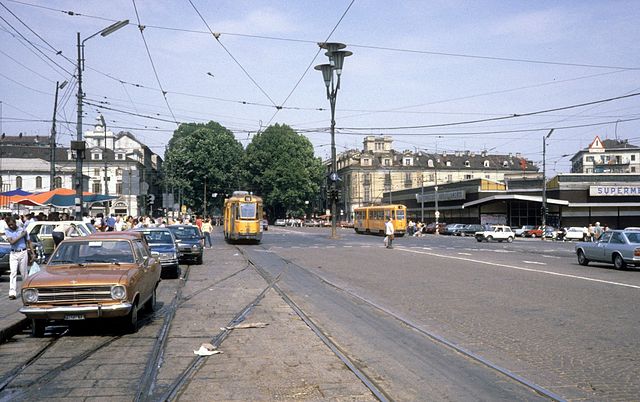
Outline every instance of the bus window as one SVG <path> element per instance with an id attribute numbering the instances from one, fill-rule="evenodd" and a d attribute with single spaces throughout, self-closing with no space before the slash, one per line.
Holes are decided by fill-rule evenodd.
<path id="1" fill-rule="evenodd" d="M 256 204 L 254 203 L 240 203 L 240 219 L 255 219 L 256 217 Z"/>

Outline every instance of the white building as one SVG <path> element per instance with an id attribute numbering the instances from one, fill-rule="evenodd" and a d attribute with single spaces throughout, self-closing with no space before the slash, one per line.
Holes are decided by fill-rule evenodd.
<path id="1" fill-rule="evenodd" d="M 578 152 L 571 158 L 572 166 L 571 173 L 603 174 L 620 173 L 640 173 L 640 147 L 631 144 L 626 140 L 613 140 L 609 139 L 601 140 L 597 135 L 593 142 L 585 149 Z"/>

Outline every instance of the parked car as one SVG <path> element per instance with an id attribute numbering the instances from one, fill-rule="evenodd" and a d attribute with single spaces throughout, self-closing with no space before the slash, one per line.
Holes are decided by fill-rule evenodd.
<path id="1" fill-rule="evenodd" d="M 428 224 L 425 228 L 425 233 L 430 234 L 435 234 L 436 230 L 436 224 L 437 223 L 433 222 Z M 444 229 L 446 228 L 447 224 L 443 222 L 439 222 L 437 226 L 437 229 L 438 233 L 443 233 Z"/>
<path id="2" fill-rule="evenodd" d="M 594 242 L 578 242 L 575 247 L 578 263 L 585 266 L 592 262 L 612 263 L 616 269 L 624 269 L 629 265 L 633 265 L 637 266 L 640 262 L 640 231 L 614 230 L 610 230 L 605 232 L 601 235 L 600 239 Z"/>
<path id="3" fill-rule="evenodd" d="M 178 258 L 181 263 L 185 262 L 186 263 L 194 261 L 197 265 L 201 265 L 203 262 L 204 237 L 197 226 L 187 225 L 170 225 L 166 227 L 171 230 L 176 239 L 178 250 Z"/>
<path id="4" fill-rule="evenodd" d="M 541 226 L 536 227 L 532 229 L 526 230 L 523 233 L 523 237 L 527 237 L 536 238 L 542 237 L 543 233 L 543 230 Z"/>
<path id="5" fill-rule="evenodd" d="M 58 247 L 47 263 L 40 271 L 27 277 L 22 286 L 22 300 L 24 305 L 19 311 L 32 320 L 32 333 L 36 338 L 44 335 L 46 323 L 51 320 L 72 322 L 93 319 L 117 318 L 125 332 L 131 333 L 137 330 L 138 310 L 144 307 L 148 310 L 153 310 L 156 300 L 156 289 L 160 280 L 161 268 L 158 259 L 154 258 L 143 235 L 135 232 L 96 233 L 86 237 L 67 238 Z"/>
<path id="6" fill-rule="evenodd" d="M 515 235 L 521 237 L 525 237 L 525 232 L 531 230 L 535 228 L 533 225 L 525 225 L 518 228 L 514 229 L 513 230 Z"/>
<path id="7" fill-rule="evenodd" d="M 10 245 L 3 236 L 0 236 L 0 275 L 4 274 L 9 273 L 10 268 L 9 263 L 9 257 L 11 249 Z"/>
<path id="8" fill-rule="evenodd" d="M 268 220 L 266 219 L 262 219 L 261 222 L 262 227 L 263 231 L 268 231 L 268 225 L 269 227 Z"/>
<path id="9" fill-rule="evenodd" d="M 441 232 L 442 234 L 447 235 L 460 235 L 460 231 L 467 225 L 463 224 L 450 224 L 445 227 L 445 228 L 443 232 Z"/>
<path id="10" fill-rule="evenodd" d="M 72 237 L 81 236 L 87 236 L 97 231 L 92 224 L 81 221 L 36 221 L 31 223 L 27 227 L 27 231 L 31 237 L 36 235 L 42 244 L 43 249 L 45 256 L 50 256 L 53 252 L 55 248 L 55 245 L 52 233 L 56 227 L 61 226 L 65 229 L 65 233 Z"/>
<path id="11" fill-rule="evenodd" d="M 586 241 L 588 236 L 588 229 L 585 227 L 569 227 L 564 230 L 564 233 L 563 240 L 577 240 Z"/>
<path id="12" fill-rule="evenodd" d="M 546 226 L 543 233 L 544 237 L 545 238 L 555 240 L 558 236 L 560 232 L 560 230 L 556 228 L 550 226 Z"/>
<path id="13" fill-rule="evenodd" d="M 285 219 L 276 219 L 275 223 L 274 221 L 274 226 L 286 226 L 286 222 Z"/>
<path id="14" fill-rule="evenodd" d="M 470 225 L 466 225 L 460 232 L 460 236 L 474 236 L 476 232 L 482 231 L 486 230 L 484 226 L 480 224 L 468 224 Z"/>
<path id="15" fill-rule="evenodd" d="M 144 233 L 146 240 L 153 255 L 159 258 L 162 269 L 161 278 L 179 278 L 181 271 L 179 266 L 177 242 L 171 230 L 166 228 L 140 228 L 133 231 Z"/>
<path id="16" fill-rule="evenodd" d="M 509 226 L 501 225 L 493 225 L 488 228 L 484 230 L 475 233 L 475 237 L 478 242 L 487 241 L 491 241 L 495 240 L 499 242 L 506 241 L 510 243 L 515 239 L 515 234 Z"/>

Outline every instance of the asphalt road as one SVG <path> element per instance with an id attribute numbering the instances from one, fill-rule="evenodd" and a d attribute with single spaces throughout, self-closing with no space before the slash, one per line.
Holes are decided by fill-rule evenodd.
<path id="1" fill-rule="evenodd" d="M 511 380 L 482 364 L 478 360 L 495 366 L 562 399 L 575 400 L 637 400 L 640 390 L 640 345 L 640 270 L 617 271 L 605 264 L 578 265 L 573 251 L 574 243 L 551 242 L 538 239 L 518 239 L 513 243 L 477 243 L 475 239 L 443 236 L 407 237 L 396 239 L 393 250 L 383 248 L 381 237 L 356 234 L 346 228 L 339 231 L 340 241 L 328 240 L 328 230 L 313 228 L 272 228 L 260 246 L 245 246 L 254 259 L 269 267 L 272 276 L 282 271 L 280 283 L 292 297 L 392 399 L 453 399 L 512 400 L 534 399 L 538 395 L 522 393 Z M 473 358 L 451 351 L 451 344 L 468 352 Z"/>

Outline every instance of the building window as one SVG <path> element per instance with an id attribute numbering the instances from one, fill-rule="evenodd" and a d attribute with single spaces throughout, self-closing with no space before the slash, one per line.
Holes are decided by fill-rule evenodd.
<path id="1" fill-rule="evenodd" d="M 94 171 L 93 176 L 100 176 L 101 174 L 101 170 L 98 168 L 94 168 Z"/>
<path id="2" fill-rule="evenodd" d="M 453 180 L 453 176 L 452 174 L 448 174 L 447 177 L 447 182 L 452 182 Z"/>
<path id="3" fill-rule="evenodd" d="M 631 173 L 635 173 L 636 171 L 636 167 L 632 167 L 634 166 L 630 167 L 630 169 Z"/>
<path id="4" fill-rule="evenodd" d="M 123 174 L 123 170 L 121 168 L 117 168 L 116 171 L 116 176 L 122 176 Z"/>
<path id="5" fill-rule="evenodd" d="M 390 159 L 384 159 L 384 166 L 391 166 L 391 162 Z"/>
<path id="6" fill-rule="evenodd" d="M 58 176 L 54 178 L 54 188 L 62 188 L 62 178 Z"/>
<path id="7" fill-rule="evenodd" d="M 592 156 L 586 156 L 585 158 L 585 162 L 589 162 L 593 163 L 594 161 L 594 157 Z"/>
<path id="8" fill-rule="evenodd" d="M 434 163 L 433 160 L 429 159 L 428 162 L 428 167 L 434 167 Z"/>
<path id="9" fill-rule="evenodd" d="M 487 160 L 485 160 L 484 163 L 484 167 L 488 167 L 486 168 L 490 167 L 490 162 Z"/>
<path id="10" fill-rule="evenodd" d="M 490 179 L 490 175 L 488 173 L 486 176 L 485 174 L 485 179 Z"/>
<path id="11" fill-rule="evenodd" d="M 36 189 L 42 189 L 42 178 L 41 176 L 37 176 L 35 180 L 36 185 Z"/>
<path id="12" fill-rule="evenodd" d="M 503 167 L 508 167 L 508 161 L 503 161 Z"/>
<path id="13" fill-rule="evenodd" d="M 446 161 L 446 166 L 450 167 L 451 165 L 451 161 Z"/>
<path id="14" fill-rule="evenodd" d="M 101 183 L 98 181 L 94 181 L 92 184 L 92 192 L 95 193 L 101 193 Z"/>
<path id="15" fill-rule="evenodd" d="M 630 155 L 630 159 L 631 161 L 635 161 L 636 159 L 636 155 Z"/>
<path id="16" fill-rule="evenodd" d="M 117 182 L 116 185 L 116 194 L 122 194 L 123 192 L 123 183 L 121 182 Z"/>
<path id="17" fill-rule="evenodd" d="M 23 181 L 21 176 L 17 176 L 16 179 L 16 188 L 22 188 L 23 184 Z"/>
<path id="18" fill-rule="evenodd" d="M 123 160 L 125 159 L 124 154 L 117 154 L 117 159 L 119 160 Z"/>
<path id="19" fill-rule="evenodd" d="M 405 166 L 411 166 L 412 164 L 412 160 L 410 158 L 406 158 L 405 161 Z"/>
<path id="20" fill-rule="evenodd" d="M 100 160 L 102 159 L 102 155 L 99 153 L 93 153 L 92 156 L 92 160 Z"/>
<path id="21" fill-rule="evenodd" d="M 470 161 L 466 160 L 465 163 L 465 167 L 470 167 Z"/>
<path id="22" fill-rule="evenodd" d="M 473 175 L 470 174 L 466 174 L 464 177 L 465 180 L 468 180 L 473 179 Z"/>

